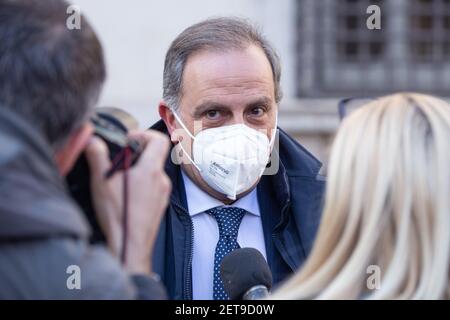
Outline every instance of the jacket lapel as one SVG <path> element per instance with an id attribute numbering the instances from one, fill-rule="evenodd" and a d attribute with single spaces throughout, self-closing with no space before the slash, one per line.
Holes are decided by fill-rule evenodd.
<path id="1" fill-rule="evenodd" d="M 279 171 L 273 176 L 263 176 L 258 186 L 258 199 L 260 206 L 269 265 L 274 275 L 275 283 L 277 277 L 283 280 L 287 272 L 291 272 L 299 269 L 305 260 L 311 249 L 320 220 L 321 205 L 324 188 L 324 180 L 318 179 L 318 174 L 321 164 L 280 129 L 279 137 L 280 141 L 279 153 L 275 151 L 275 155 L 279 161 Z M 277 262 L 277 258 L 283 260 Z"/>

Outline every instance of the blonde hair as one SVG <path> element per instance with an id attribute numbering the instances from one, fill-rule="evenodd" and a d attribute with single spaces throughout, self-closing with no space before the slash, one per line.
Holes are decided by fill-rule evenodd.
<path id="1" fill-rule="evenodd" d="M 438 299 L 450 298 L 449 273 L 450 235 L 450 105 L 444 101 L 427 95 L 408 93 L 401 93 L 377 99 L 355 111 L 345 119 L 338 132 L 332 149 L 323 217 L 313 249 L 303 268 L 278 290 L 271 298 L 276 299 Z M 376 266 L 380 272 L 380 285 L 378 289 L 368 289 L 369 266 Z"/>

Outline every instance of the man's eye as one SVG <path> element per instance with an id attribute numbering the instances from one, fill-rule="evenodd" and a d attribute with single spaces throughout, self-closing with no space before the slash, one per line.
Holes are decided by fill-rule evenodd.
<path id="1" fill-rule="evenodd" d="M 217 120 L 220 116 L 220 112 L 217 110 L 210 110 L 206 112 L 206 118 L 210 120 Z"/>
<path id="2" fill-rule="evenodd" d="M 251 116 L 255 116 L 258 117 L 263 115 L 265 111 L 263 107 L 256 107 L 252 109 L 251 110 Z"/>

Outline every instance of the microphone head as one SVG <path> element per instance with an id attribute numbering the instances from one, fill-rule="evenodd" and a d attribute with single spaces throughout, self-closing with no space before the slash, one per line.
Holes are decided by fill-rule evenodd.
<path id="1" fill-rule="evenodd" d="M 241 248 L 233 251 L 224 257 L 221 263 L 220 269 L 220 273 L 224 288 L 231 300 L 239 300 L 250 289 L 256 286 L 261 285 L 265 286 L 269 291 L 272 286 L 272 275 L 269 267 L 264 257 L 257 249 L 251 248 Z"/>

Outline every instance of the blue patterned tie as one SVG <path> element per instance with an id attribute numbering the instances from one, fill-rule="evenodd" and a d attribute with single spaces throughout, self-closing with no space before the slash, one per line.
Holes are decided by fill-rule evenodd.
<path id="1" fill-rule="evenodd" d="M 213 295 L 214 300 L 228 300 L 229 298 L 224 289 L 220 274 L 220 264 L 225 255 L 236 249 L 241 248 L 237 242 L 237 238 L 239 227 L 246 211 L 242 209 L 234 207 L 217 207 L 206 211 L 216 219 L 219 229 L 219 240 L 216 246 L 214 264 L 214 272 Z"/>

